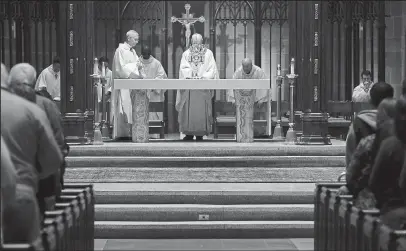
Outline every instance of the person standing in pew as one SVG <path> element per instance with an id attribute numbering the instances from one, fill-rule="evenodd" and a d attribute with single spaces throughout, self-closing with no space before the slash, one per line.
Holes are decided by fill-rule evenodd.
<path id="1" fill-rule="evenodd" d="M 142 57 L 140 59 L 141 63 L 142 63 L 145 74 L 145 79 L 167 79 L 167 75 L 161 63 L 151 55 L 151 50 L 148 45 L 144 45 L 141 53 Z M 166 90 L 151 90 L 148 94 L 149 100 L 151 102 L 164 102 L 165 98 L 164 94 Z M 153 112 L 149 111 L 149 121 L 154 120 L 163 121 L 163 112 Z M 154 138 L 159 138 L 159 135 L 150 135 Z"/>
<path id="2" fill-rule="evenodd" d="M 253 64 L 252 60 L 250 58 L 246 58 L 242 60 L 242 64 L 235 72 L 232 79 L 266 79 L 265 72 L 259 67 Z M 255 98 L 254 102 L 257 107 L 261 107 L 264 105 L 268 104 L 269 99 L 271 98 L 269 91 L 265 89 L 263 90 L 252 90 L 255 94 Z M 235 102 L 235 97 L 239 94 L 231 90 L 227 90 L 227 98 L 228 102 Z M 254 119 L 266 119 L 267 116 L 264 116 L 263 112 L 254 112 Z"/>
<path id="3" fill-rule="evenodd" d="M 366 70 L 361 73 L 361 83 L 353 89 L 352 100 L 354 102 L 369 102 L 370 98 L 370 92 L 373 85 L 374 85 L 372 81 L 372 75 L 370 71 Z"/>
<path id="4" fill-rule="evenodd" d="M 350 163 L 353 154 L 355 150 L 361 139 L 369 135 L 374 133 L 376 130 L 376 123 L 377 107 L 380 105 L 381 101 L 387 98 L 393 98 L 394 94 L 394 90 L 392 86 L 384 82 L 381 82 L 374 84 L 369 93 L 370 97 L 369 101 L 375 109 L 362 111 L 355 116 L 354 122 L 350 125 L 346 140 L 346 166 L 348 167 Z"/>
<path id="5" fill-rule="evenodd" d="M 40 234 L 40 212 L 36 196 L 38 189 L 39 180 L 53 176 L 55 187 L 59 185 L 59 173 L 62 162 L 62 155 L 54 136 L 51 127 L 44 111 L 35 104 L 20 97 L 10 92 L 10 91 L 2 87 L 1 94 L 1 130 L 4 141 L 9 148 L 11 159 L 17 172 L 17 181 L 16 192 L 17 196 L 15 202 L 3 212 L 10 217 L 4 218 L 4 243 L 24 243 L 31 242 L 38 238 Z M 27 64 L 18 64 L 11 69 L 9 80 L 17 80 L 21 83 L 26 85 L 35 82 L 36 73 L 34 68 Z M 8 80 L 5 84 L 9 87 L 10 82 Z"/>
<path id="6" fill-rule="evenodd" d="M 214 91 L 210 90 L 178 90 L 176 97 L 176 109 L 178 113 L 179 131 L 186 135 L 183 140 L 192 142 L 195 136 L 197 141 L 203 140 L 203 136 L 210 134 L 213 120 L 212 115 L 212 99 L 214 95 Z M 179 69 L 179 79 L 218 79 L 218 75 L 217 66 L 212 51 L 203 44 L 203 38 L 200 34 L 196 33 L 192 36 L 190 48 L 183 53 Z M 198 84 L 198 81 L 190 81 L 190 84 Z"/>
<path id="7" fill-rule="evenodd" d="M 406 222 L 406 204 L 403 199 L 401 187 L 399 186 L 399 182 L 405 158 L 406 148 L 406 97 L 403 96 L 398 100 L 396 105 L 395 128 L 396 136 L 393 136 L 386 139 L 381 143 L 374 165 L 373 165 L 368 185 L 370 189 L 374 194 L 377 200 L 377 207 L 381 212 L 381 221 L 387 225 L 394 229 L 401 229 Z"/>

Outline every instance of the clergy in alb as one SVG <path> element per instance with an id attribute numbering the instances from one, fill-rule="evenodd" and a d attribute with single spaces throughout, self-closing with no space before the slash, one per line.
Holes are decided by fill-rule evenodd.
<path id="1" fill-rule="evenodd" d="M 247 58 L 243 59 L 242 64 L 235 72 L 233 76 L 233 79 L 266 79 L 266 76 L 263 70 L 259 67 L 253 64 L 252 60 L 250 58 Z M 255 97 L 255 101 L 256 103 L 261 104 L 268 101 L 268 90 L 264 89 L 265 90 L 255 90 L 256 92 Z M 229 90 L 227 91 L 228 101 L 231 102 L 235 102 L 235 97 L 234 90 Z M 249 89 L 249 87 L 246 88 Z"/>
<path id="2" fill-rule="evenodd" d="M 142 57 L 140 59 L 143 66 L 143 70 L 145 74 L 145 79 L 167 79 L 167 75 L 162 65 L 159 60 L 155 59 L 151 54 L 151 50 L 148 45 L 144 45 L 141 52 Z M 164 102 L 165 98 L 164 94 L 166 90 L 150 90 L 148 93 L 149 102 Z M 163 112 L 149 111 L 149 121 L 155 120 L 156 121 L 163 121 Z M 159 135 L 150 135 L 154 138 L 159 138 Z"/>
<path id="3" fill-rule="evenodd" d="M 113 129 L 113 139 L 127 139 L 131 138 L 132 110 L 132 103 L 129 89 L 114 89 L 114 79 L 143 79 L 144 77 L 141 71 L 142 66 L 134 49 L 139 40 L 139 36 L 137 32 L 133 30 L 129 30 L 126 35 L 127 39 L 124 43 L 120 43 L 115 52 L 112 66 L 113 86 L 111 97 L 111 109 Z"/>
<path id="4" fill-rule="evenodd" d="M 40 91 L 45 91 L 49 93 L 52 98 L 56 101 L 60 101 L 60 61 L 59 57 L 54 57 L 52 65 L 49 66 L 41 72 L 37 79 L 35 87 L 35 90 Z"/>
<path id="5" fill-rule="evenodd" d="M 167 75 L 162 65 L 159 60 L 155 59 L 151 54 L 151 50 L 148 45 L 144 45 L 141 53 L 142 57 L 140 59 L 143 66 L 143 70 L 145 73 L 145 79 L 167 79 Z M 149 102 L 163 102 L 165 99 L 164 94 L 166 90 L 151 90 L 148 95 L 149 98 Z M 163 112 L 149 112 L 149 120 L 163 120 Z"/>
<path id="6" fill-rule="evenodd" d="M 176 107 L 178 114 L 179 129 L 181 133 L 185 134 L 184 140 L 193 140 L 194 136 L 196 136 L 196 140 L 203 140 L 203 136 L 207 135 L 211 132 L 212 118 L 212 105 L 211 100 L 215 92 L 211 90 L 178 90 L 176 98 Z M 203 37 L 199 34 L 196 33 L 192 36 L 190 48 L 183 53 L 180 65 L 179 74 L 179 79 L 218 79 L 218 73 L 216 63 L 212 51 L 208 49 L 203 44 Z M 190 85 L 199 84 L 199 81 L 190 80 Z"/>

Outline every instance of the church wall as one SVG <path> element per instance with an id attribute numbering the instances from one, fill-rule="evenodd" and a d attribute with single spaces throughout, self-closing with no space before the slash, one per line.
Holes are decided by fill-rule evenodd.
<path id="1" fill-rule="evenodd" d="M 398 97 L 401 93 L 402 85 L 401 87 L 402 80 L 406 78 L 406 57 L 405 53 L 406 31 L 406 1 L 386 1 L 386 13 L 391 16 L 386 18 L 386 33 L 385 31 L 386 39 L 385 43 L 386 47 L 386 82 L 391 83 L 395 90 L 395 95 Z"/>

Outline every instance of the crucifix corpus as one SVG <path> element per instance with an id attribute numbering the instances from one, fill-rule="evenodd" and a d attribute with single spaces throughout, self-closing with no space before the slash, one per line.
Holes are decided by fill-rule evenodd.
<path id="1" fill-rule="evenodd" d="M 186 42 L 186 48 L 190 47 L 189 46 L 191 33 L 191 29 L 190 26 L 198 21 L 202 23 L 205 22 L 205 18 L 202 16 L 198 18 L 194 18 L 193 16 L 194 15 L 189 13 L 191 7 L 190 4 L 185 4 L 186 14 L 182 13 L 182 18 L 172 17 L 171 18 L 171 22 L 173 23 L 178 22 L 182 24 L 185 28 L 186 30 L 185 34 Z"/>

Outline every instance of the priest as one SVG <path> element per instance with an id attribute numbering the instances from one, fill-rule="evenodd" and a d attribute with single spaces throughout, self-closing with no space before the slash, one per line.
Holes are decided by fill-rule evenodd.
<path id="1" fill-rule="evenodd" d="M 144 77 L 142 71 L 142 65 L 134 49 L 139 40 L 139 36 L 137 32 L 132 29 L 125 34 L 127 39 L 124 43 L 120 43 L 115 52 L 112 67 L 113 85 L 111 97 L 111 109 L 113 129 L 113 139 L 120 140 L 127 140 L 131 139 L 132 109 L 132 103 L 129 89 L 114 89 L 114 79 L 143 79 Z"/>
<path id="2" fill-rule="evenodd" d="M 144 69 L 146 79 L 167 79 L 167 75 L 162 65 L 159 60 L 155 59 L 151 54 L 151 50 L 148 45 L 144 45 L 141 53 L 142 57 L 140 59 L 143 66 L 143 71 Z M 164 94 L 166 90 L 151 90 L 148 94 L 149 102 L 164 102 L 165 98 Z M 149 120 L 156 120 L 163 121 L 163 112 L 153 112 L 149 111 Z M 150 135 L 155 138 L 160 136 L 158 135 Z"/>
<path id="3" fill-rule="evenodd" d="M 249 98 L 253 102 L 253 106 L 261 107 L 262 106 L 268 104 L 268 100 L 270 97 L 269 90 L 266 89 L 262 90 L 246 90 L 242 92 L 235 90 L 227 90 L 227 100 L 234 103 L 236 98 L 241 100 L 242 96 L 240 95 L 244 94 L 245 98 Z M 235 72 L 232 79 L 266 79 L 266 76 L 263 70 L 259 67 L 253 64 L 252 60 L 250 58 L 246 58 L 242 60 L 242 64 Z M 255 113 L 252 109 L 253 114 L 251 114 L 249 119 L 248 118 L 250 124 L 253 124 L 253 119 L 265 119 L 266 117 L 262 112 Z M 243 110 L 249 107 L 242 108 Z M 250 97 L 245 96 L 249 94 Z M 246 89 L 249 89 L 248 85 Z M 237 106 L 239 105 L 237 101 Z"/>
<path id="4" fill-rule="evenodd" d="M 215 92 L 211 90 L 178 90 L 176 98 L 176 109 L 178 112 L 179 131 L 186 135 L 182 140 L 191 141 L 196 137 L 197 141 L 203 140 L 203 136 L 210 135 L 212 123 L 212 98 Z M 190 48 L 183 53 L 179 70 L 179 79 L 191 79 L 190 84 L 199 84 L 199 81 L 193 81 L 192 79 L 218 79 L 218 73 L 216 63 L 212 51 L 207 48 L 203 43 L 203 39 L 201 35 L 196 33 L 192 36 Z"/>

